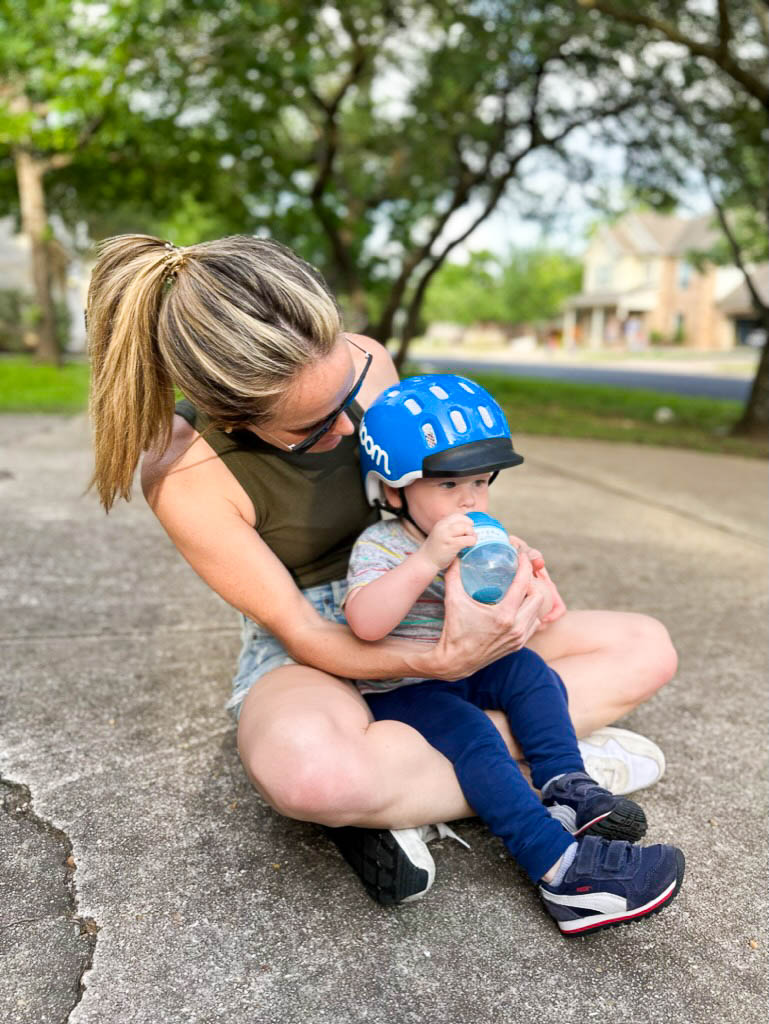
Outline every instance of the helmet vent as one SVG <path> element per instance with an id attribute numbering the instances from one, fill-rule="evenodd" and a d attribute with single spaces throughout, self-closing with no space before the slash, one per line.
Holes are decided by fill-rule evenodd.
<path id="1" fill-rule="evenodd" d="M 484 424 L 489 428 L 492 428 L 494 424 L 494 420 L 488 409 L 484 406 L 479 406 L 478 411 Z"/>
<path id="2" fill-rule="evenodd" d="M 422 423 L 421 428 L 426 443 L 429 448 L 434 448 L 437 444 L 437 436 L 431 423 Z"/>
<path id="3" fill-rule="evenodd" d="M 461 380 L 458 381 L 459 386 L 467 392 L 471 394 L 475 393 L 473 388 L 465 382 Z"/>
<path id="4" fill-rule="evenodd" d="M 447 392 L 439 385 L 434 384 L 429 387 L 430 392 L 437 398 L 445 400 L 449 397 Z"/>
<path id="5" fill-rule="evenodd" d="M 465 419 L 460 411 L 456 409 L 452 409 L 450 412 L 450 418 L 454 426 L 459 432 L 463 433 L 467 432 L 468 427 Z"/>
<path id="6" fill-rule="evenodd" d="M 404 405 L 413 415 L 417 415 L 422 411 L 422 407 L 417 400 L 413 398 L 409 398 L 404 401 Z"/>
<path id="7" fill-rule="evenodd" d="M 399 390 L 396 389 L 389 392 L 388 392 L 386 397 L 391 398 L 398 396 L 400 394 Z"/>

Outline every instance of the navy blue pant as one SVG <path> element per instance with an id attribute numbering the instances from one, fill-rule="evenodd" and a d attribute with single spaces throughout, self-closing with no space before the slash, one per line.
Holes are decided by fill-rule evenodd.
<path id="1" fill-rule="evenodd" d="M 566 690 L 559 676 L 537 654 L 525 648 L 499 660 L 459 682 L 429 681 L 365 696 L 376 720 L 397 720 L 412 726 L 453 763 L 460 786 L 469 804 L 494 834 L 503 840 L 510 853 L 536 883 L 574 840 L 572 836 L 549 814 L 527 782 L 484 710 L 504 710 L 512 731 L 530 767 L 533 784 L 539 789 L 554 775 L 585 770 L 568 710 Z"/>

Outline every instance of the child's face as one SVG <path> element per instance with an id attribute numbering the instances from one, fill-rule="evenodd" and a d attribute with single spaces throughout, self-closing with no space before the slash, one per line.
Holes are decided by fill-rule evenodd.
<path id="1" fill-rule="evenodd" d="M 491 473 L 472 476 L 460 477 L 439 477 L 418 479 L 405 488 L 409 512 L 411 516 L 425 534 L 429 534 L 435 524 L 441 519 L 453 513 L 459 512 L 465 514 L 470 511 L 488 512 L 488 493 Z M 400 495 L 397 490 L 386 487 L 388 501 L 395 506 L 400 506 Z"/>

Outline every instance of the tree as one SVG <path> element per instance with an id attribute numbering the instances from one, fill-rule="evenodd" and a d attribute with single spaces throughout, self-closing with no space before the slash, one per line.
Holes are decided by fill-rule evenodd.
<path id="1" fill-rule="evenodd" d="M 750 395 L 735 432 L 765 437 L 769 424 L 769 309 L 752 276 L 751 266 L 767 258 L 768 218 L 766 200 L 769 177 L 767 158 L 769 93 L 766 70 L 769 41 L 769 12 L 758 0 L 719 0 L 715 8 L 686 0 L 660 0 L 644 9 L 623 0 L 580 0 L 603 26 L 623 26 L 642 46 L 642 60 L 626 72 L 633 75 L 637 88 L 646 89 L 650 102 L 627 129 L 624 140 L 628 148 L 627 176 L 644 197 L 667 203 L 673 195 L 681 199 L 693 186 L 707 189 L 725 243 L 699 256 L 736 264 L 741 270 L 767 336 Z"/>
<path id="2" fill-rule="evenodd" d="M 500 285 L 507 318 L 512 323 L 535 323 L 554 318 L 560 313 L 565 300 L 579 291 L 581 286 L 582 268 L 579 261 L 557 250 L 539 248 L 531 250 L 513 250 L 503 264 Z"/>
<path id="3" fill-rule="evenodd" d="M 507 321 L 507 316 L 501 294 L 499 258 L 489 252 L 471 252 L 468 262 L 463 264 L 446 261 L 434 275 L 426 292 L 423 313 L 424 319 L 429 322 L 445 321 L 464 325 L 468 325 L 482 321 Z"/>
<path id="4" fill-rule="evenodd" d="M 565 299 L 580 289 L 581 263 L 559 251 L 541 247 L 527 250 L 511 250 L 505 259 L 486 252 L 472 253 L 467 264 L 445 263 L 435 274 L 427 291 L 424 307 L 424 317 L 428 320 L 444 320 L 465 324 L 488 320 L 511 324 L 537 324 L 557 316 Z"/>
<path id="5" fill-rule="evenodd" d="M 622 84 L 618 53 L 610 46 L 573 53 L 572 40 L 589 29 L 589 17 L 566 0 L 466 3 L 462 0 L 332 0 L 326 3 L 286 0 L 278 7 L 232 3 L 207 10 L 189 85 L 188 103 L 204 112 L 212 133 L 207 149 L 217 151 L 223 168 L 209 190 L 215 196 L 222 182 L 239 194 L 250 215 L 242 229 L 264 231 L 284 240 L 321 268 L 359 326 L 384 342 L 397 332 L 401 338 L 396 361 L 401 362 L 418 323 L 429 282 L 449 255 L 508 196 L 514 194 L 523 209 L 545 213 L 548 197 L 527 192 L 521 184 L 548 166 L 568 166 L 573 177 L 585 177 L 589 162 L 568 149 L 572 136 L 589 137 L 638 101 Z"/>
<path id="6" fill-rule="evenodd" d="M 91 223 L 101 211 L 130 207 L 158 210 L 160 197 L 168 201 L 184 180 L 178 115 L 184 104 L 184 79 L 180 64 L 184 54 L 183 25 L 197 25 L 197 16 L 180 19 L 174 11 L 149 0 L 127 0 L 95 5 L 69 0 L 22 1 L 0 7 L 0 178 L 5 208 L 19 213 L 22 231 L 29 240 L 36 301 L 39 311 L 37 356 L 55 364 L 61 359 L 51 292 L 51 208 L 76 223 L 87 214 Z M 174 175 L 161 175 L 165 160 L 173 165 Z M 165 48 L 176 45 L 175 60 L 167 61 Z M 139 151 L 152 150 L 152 160 L 143 161 Z M 142 109 L 149 96 L 153 101 L 151 110 Z M 15 193 L 10 189 L 10 171 L 15 179 Z"/>

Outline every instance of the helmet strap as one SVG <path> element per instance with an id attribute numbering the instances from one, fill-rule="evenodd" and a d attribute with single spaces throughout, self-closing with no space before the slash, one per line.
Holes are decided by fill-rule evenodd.
<path id="1" fill-rule="evenodd" d="M 402 506 L 400 512 L 400 516 L 408 521 L 418 532 L 422 536 L 426 538 L 427 536 L 414 520 L 411 515 L 408 506 L 405 490 L 405 488 L 399 488 L 399 493 L 401 498 Z"/>
<path id="2" fill-rule="evenodd" d="M 407 520 L 423 537 L 427 536 L 414 520 L 410 513 L 404 488 L 397 488 L 401 498 L 402 505 L 398 507 L 392 505 L 388 502 L 381 499 L 375 499 L 373 503 L 378 509 L 389 512 L 398 518 Z"/>

